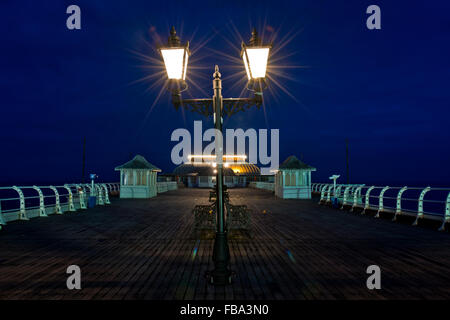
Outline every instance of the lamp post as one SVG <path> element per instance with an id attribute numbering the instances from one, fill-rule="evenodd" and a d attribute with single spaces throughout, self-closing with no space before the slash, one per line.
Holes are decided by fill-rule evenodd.
<path id="1" fill-rule="evenodd" d="M 271 45 L 263 45 L 254 28 L 249 44 L 242 43 L 241 56 L 243 60 L 248 79 L 247 88 L 253 92 L 253 98 L 222 98 L 222 80 L 217 64 L 213 76 L 213 97 L 200 99 L 181 99 L 181 92 L 187 90 L 186 76 L 189 54 L 189 42 L 183 45 L 172 26 L 167 45 L 159 48 L 164 62 L 168 78 L 168 89 L 172 94 L 172 103 L 177 110 L 179 106 L 206 116 L 214 115 L 214 121 L 215 129 L 222 133 L 223 114 L 229 116 L 254 106 L 258 108 L 262 105 L 262 92 L 266 87 L 265 77 Z M 230 258 L 225 215 L 223 187 L 223 151 L 222 134 L 216 135 L 216 161 L 217 165 L 216 186 L 217 199 L 216 204 L 217 227 L 213 253 L 214 269 L 209 274 L 211 283 L 215 285 L 225 285 L 231 283 L 231 272 L 228 267 Z"/>

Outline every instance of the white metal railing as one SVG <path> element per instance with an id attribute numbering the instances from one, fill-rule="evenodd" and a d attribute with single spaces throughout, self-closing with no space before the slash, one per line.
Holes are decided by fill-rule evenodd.
<path id="1" fill-rule="evenodd" d="M 319 203 L 331 203 L 334 201 L 338 203 L 342 210 L 348 206 L 352 212 L 357 208 L 361 208 L 364 215 L 368 210 L 376 211 L 375 218 L 380 217 L 380 213 L 389 213 L 393 214 L 392 220 L 395 221 L 399 215 L 406 215 L 416 217 L 412 225 L 417 225 L 420 219 L 426 218 L 441 221 L 440 231 L 445 230 L 446 223 L 450 222 L 450 188 L 424 187 L 425 188 L 404 186 L 402 187 L 378 186 L 354 185 L 339 185 L 327 184 L 313 183 L 312 186 L 313 193 L 320 193 L 320 198 Z"/>
<path id="2" fill-rule="evenodd" d="M 265 190 L 274 191 L 275 189 L 275 183 L 271 182 L 265 182 L 258 181 L 254 182 L 250 182 L 248 186 L 248 187 L 253 188 L 263 189 Z"/>
<path id="3" fill-rule="evenodd" d="M 178 187 L 177 182 L 173 181 L 170 181 L 166 182 L 157 182 L 157 193 L 161 193 L 166 192 L 172 190 L 177 190 Z"/>
<path id="4" fill-rule="evenodd" d="M 109 196 L 120 191 L 120 183 L 99 183 L 94 185 L 94 191 L 91 184 L 68 184 L 57 186 L 22 186 L 0 187 L 0 229 L 10 221 L 19 220 L 28 220 L 35 217 L 47 217 L 51 214 L 62 214 L 67 211 L 72 212 L 81 209 L 86 209 L 89 196 L 96 196 L 96 204 L 101 205 L 110 204 Z"/>

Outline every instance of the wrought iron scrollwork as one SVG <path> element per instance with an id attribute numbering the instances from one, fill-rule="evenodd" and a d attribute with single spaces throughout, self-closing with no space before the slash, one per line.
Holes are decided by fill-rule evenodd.
<path id="1" fill-rule="evenodd" d="M 213 99 L 181 99 L 181 96 L 176 94 L 172 96 L 172 101 L 176 109 L 182 107 L 189 111 L 198 113 L 206 117 L 210 116 L 214 114 L 213 105 Z M 223 113 L 228 116 L 230 116 L 236 113 L 250 109 L 252 106 L 256 106 L 259 110 L 262 104 L 262 97 L 256 93 L 254 98 L 229 98 L 223 99 Z"/>
<path id="2" fill-rule="evenodd" d="M 177 110 L 180 106 L 182 107 L 189 111 L 198 113 L 206 117 L 207 117 L 213 114 L 213 103 L 212 99 L 181 99 L 178 101 L 173 101 L 173 103 Z"/>
<path id="3" fill-rule="evenodd" d="M 231 98 L 223 99 L 223 112 L 228 116 L 230 116 L 236 113 L 250 109 L 252 106 L 256 106 L 259 110 L 262 104 L 262 97 L 261 99 L 257 98 L 260 96 L 256 95 L 255 94 L 255 98 Z"/>

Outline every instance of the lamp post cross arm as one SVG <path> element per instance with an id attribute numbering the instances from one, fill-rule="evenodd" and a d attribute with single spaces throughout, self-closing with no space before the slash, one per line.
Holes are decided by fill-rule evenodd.
<path id="1" fill-rule="evenodd" d="M 257 95 L 253 98 L 223 98 L 223 113 L 228 116 L 230 116 L 242 111 L 249 110 L 252 106 L 256 106 L 259 110 L 262 104 L 262 99 Z M 210 116 L 214 114 L 213 105 L 213 100 L 208 98 L 202 99 L 173 99 L 173 103 L 176 108 L 183 107 L 189 111 L 198 113 L 206 117 Z"/>

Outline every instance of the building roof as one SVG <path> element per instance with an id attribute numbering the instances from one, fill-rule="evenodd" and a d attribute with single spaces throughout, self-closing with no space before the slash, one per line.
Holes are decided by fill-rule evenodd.
<path id="1" fill-rule="evenodd" d="M 127 162 L 126 163 L 115 168 L 116 172 L 117 170 L 126 169 L 144 169 L 161 172 L 161 169 L 158 168 L 152 164 L 147 161 L 144 157 L 140 155 L 136 155 L 133 159 Z"/>
<path id="2" fill-rule="evenodd" d="M 253 164 L 247 163 L 244 163 L 240 164 L 230 164 L 229 166 L 233 171 L 235 175 L 241 175 L 250 176 L 261 175 L 260 169 L 255 165 Z"/>
<path id="3" fill-rule="evenodd" d="M 211 165 L 206 163 L 193 164 L 185 163 L 187 164 L 182 164 L 175 168 L 173 172 L 176 175 L 181 176 L 188 175 L 209 176 L 213 176 L 217 175 L 214 172 L 215 168 Z M 230 168 L 225 168 L 224 166 L 223 170 L 223 174 L 226 176 L 233 176 L 235 175 L 232 169 Z"/>
<path id="4" fill-rule="evenodd" d="M 286 170 L 293 169 L 299 169 L 315 171 L 317 169 L 313 167 L 306 164 L 299 160 L 296 156 L 292 155 L 291 154 L 279 167 L 279 169 L 283 170 L 284 169 L 288 169 Z"/>

